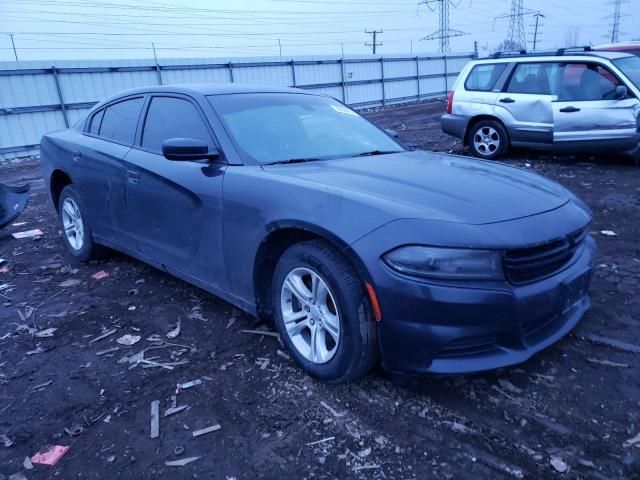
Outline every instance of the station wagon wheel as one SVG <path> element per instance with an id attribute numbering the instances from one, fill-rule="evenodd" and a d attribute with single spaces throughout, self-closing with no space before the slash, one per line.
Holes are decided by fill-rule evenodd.
<path id="1" fill-rule="evenodd" d="M 493 160 L 499 158 L 505 154 L 508 148 L 508 136 L 506 130 L 499 122 L 491 120 L 487 120 L 476 123 L 471 129 L 468 139 L 468 143 L 474 155 L 480 158 Z"/>
<path id="2" fill-rule="evenodd" d="M 338 251 L 322 240 L 300 242 L 286 250 L 277 263 L 273 277 L 271 298 L 275 322 L 282 341 L 298 364 L 309 374 L 325 382 L 340 383 L 360 378 L 372 368 L 378 357 L 377 332 L 371 306 L 363 284 L 351 265 Z"/>
<path id="3" fill-rule="evenodd" d="M 63 240 L 69 253 L 78 260 L 85 261 L 100 257 L 104 253 L 104 249 L 93 241 L 93 237 L 89 221 L 84 214 L 82 203 L 73 185 L 66 185 L 59 196 L 58 209 Z"/>

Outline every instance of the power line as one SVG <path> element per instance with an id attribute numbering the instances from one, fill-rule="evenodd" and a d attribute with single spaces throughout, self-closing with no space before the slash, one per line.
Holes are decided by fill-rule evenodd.
<path id="1" fill-rule="evenodd" d="M 373 31 L 365 30 L 365 33 L 373 35 L 372 36 L 372 43 L 365 43 L 365 46 L 371 46 L 372 48 L 372 54 L 376 55 L 376 47 L 378 46 L 382 46 L 382 43 L 378 43 L 376 39 L 377 39 L 377 34 L 382 34 L 383 32 L 382 30 L 376 31 L 378 30 L 371 30 Z"/>
<path id="2" fill-rule="evenodd" d="M 436 31 L 422 38 L 421 40 L 439 40 L 439 52 L 446 53 L 451 51 L 450 42 L 450 38 L 469 34 L 468 33 L 453 29 L 450 28 L 450 19 L 449 12 L 452 4 L 454 8 L 458 5 L 453 4 L 452 0 L 423 0 L 417 5 L 424 4 L 432 11 L 438 10 L 439 20 L 439 29 Z"/>

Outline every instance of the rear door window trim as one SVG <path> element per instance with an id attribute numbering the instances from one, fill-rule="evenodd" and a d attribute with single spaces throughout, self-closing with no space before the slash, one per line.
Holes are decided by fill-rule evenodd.
<path id="1" fill-rule="evenodd" d="M 81 133 L 89 137 L 99 139 L 107 142 L 129 147 L 133 147 L 135 145 L 137 136 L 138 136 L 139 120 L 144 110 L 147 94 L 143 93 L 144 94 L 136 94 L 129 96 L 115 99 L 94 112 L 89 118 L 85 125 L 84 131 Z M 93 134 L 88 131 L 94 116 L 102 110 L 106 111 L 106 109 L 112 106 L 125 101 L 137 99 L 138 98 L 143 99 L 143 105 L 136 124 L 136 130 L 134 133 L 134 139 L 132 143 L 126 143 L 104 137 L 99 135 Z M 101 126 L 104 119 L 104 113 L 100 122 Z"/>

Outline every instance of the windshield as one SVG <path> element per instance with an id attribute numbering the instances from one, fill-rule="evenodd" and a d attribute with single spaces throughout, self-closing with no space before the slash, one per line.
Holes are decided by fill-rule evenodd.
<path id="1" fill-rule="evenodd" d="M 246 155 L 262 164 L 301 160 L 317 160 L 351 156 L 369 153 L 397 152 L 404 150 L 397 142 L 349 108 L 331 98 L 313 95 L 284 93 L 254 93 L 209 96 L 209 99 L 238 148 Z"/>
<path id="2" fill-rule="evenodd" d="M 640 89 L 640 57 L 632 56 L 618 59 L 613 61 L 617 68 L 621 70 L 632 82 L 636 87 Z"/>

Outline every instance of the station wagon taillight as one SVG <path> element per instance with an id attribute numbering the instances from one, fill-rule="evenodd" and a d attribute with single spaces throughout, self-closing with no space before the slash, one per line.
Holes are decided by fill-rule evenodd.
<path id="1" fill-rule="evenodd" d="M 455 92 L 453 90 L 448 92 L 447 103 L 447 114 L 451 114 L 452 112 L 453 103 L 454 95 Z"/>

